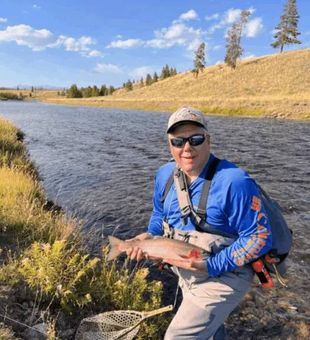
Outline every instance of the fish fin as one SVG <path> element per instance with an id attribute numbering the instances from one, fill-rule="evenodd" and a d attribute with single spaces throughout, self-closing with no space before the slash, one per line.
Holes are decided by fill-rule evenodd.
<path id="1" fill-rule="evenodd" d="M 110 245 L 110 252 L 109 252 L 107 260 L 110 261 L 115 259 L 122 251 L 119 249 L 121 244 L 121 243 L 125 241 L 123 241 L 113 236 L 108 236 L 108 238 Z"/>

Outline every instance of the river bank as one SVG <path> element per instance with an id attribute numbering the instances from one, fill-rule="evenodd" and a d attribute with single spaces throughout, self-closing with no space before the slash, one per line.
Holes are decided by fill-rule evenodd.
<path id="1" fill-rule="evenodd" d="M 207 115 L 212 115 L 232 117 L 277 118 L 281 119 L 304 120 L 310 120 L 310 100 L 303 98 L 298 99 L 294 98 L 281 97 L 277 98 L 251 98 L 251 97 L 228 99 L 217 98 L 207 99 L 179 99 L 169 100 L 165 98 L 153 100 L 148 100 L 113 98 L 113 95 L 108 97 L 84 98 L 80 99 L 74 98 L 61 98 L 57 97 L 42 99 L 43 102 L 65 105 L 71 105 L 97 107 L 110 108 L 132 109 L 139 110 L 165 112 L 172 112 L 181 106 L 188 105 L 192 106 L 202 111 Z"/>
<path id="2" fill-rule="evenodd" d="M 85 317 L 109 310 L 129 309 L 142 310 L 152 310 L 158 308 L 161 302 L 162 286 L 160 282 L 147 279 L 149 272 L 146 268 L 129 268 L 126 262 L 120 266 L 107 262 L 107 248 L 103 248 L 101 257 L 92 257 L 86 253 L 81 242 L 80 225 L 79 221 L 70 219 L 58 208 L 46 200 L 45 193 L 40 184 L 35 166 L 31 161 L 23 143 L 23 133 L 6 120 L 0 119 L 0 278 L 0 339 L 73 339 L 80 321 Z M 142 326 L 141 332 L 142 336 L 152 337 L 165 322 L 160 316 L 152 320 L 152 324 Z M 145 301 L 145 296 L 152 296 Z"/>

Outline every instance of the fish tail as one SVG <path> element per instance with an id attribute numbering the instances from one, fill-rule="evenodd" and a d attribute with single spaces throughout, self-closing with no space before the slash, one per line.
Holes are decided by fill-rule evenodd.
<path id="1" fill-rule="evenodd" d="M 121 240 L 113 236 L 108 236 L 108 238 L 110 245 L 110 251 L 108 255 L 108 259 L 106 260 L 110 261 L 116 258 L 122 251 L 120 250 L 120 246 L 124 241 Z"/>

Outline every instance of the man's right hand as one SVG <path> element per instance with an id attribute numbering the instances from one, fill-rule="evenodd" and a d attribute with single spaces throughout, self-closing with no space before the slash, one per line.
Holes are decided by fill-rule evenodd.
<path id="1" fill-rule="evenodd" d="M 145 253 L 143 253 L 142 249 L 137 246 L 129 248 L 126 252 L 128 257 L 132 260 L 140 261 L 140 260 L 149 258 L 147 257 L 149 256 Z M 127 241 L 131 241 L 133 240 L 138 241 L 142 241 L 153 237 L 150 234 L 146 233 L 142 233 L 131 239 L 125 240 Z"/>

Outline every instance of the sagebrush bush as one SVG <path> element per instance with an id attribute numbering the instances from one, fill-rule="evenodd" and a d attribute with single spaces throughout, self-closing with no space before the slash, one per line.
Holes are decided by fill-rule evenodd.
<path id="1" fill-rule="evenodd" d="M 29 287 L 40 292 L 40 295 L 47 300 L 53 299 L 59 302 L 64 309 L 70 310 L 74 307 L 82 307 L 91 302 L 91 289 L 92 281 L 99 259 L 97 258 L 89 259 L 89 255 L 82 255 L 73 247 L 68 246 L 67 242 L 63 240 L 61 241 L 55 241 L 52 245 L 47 243 L 44 244 L 36 242 L 26 251 L 20 260 L 18 271 Z"/>

